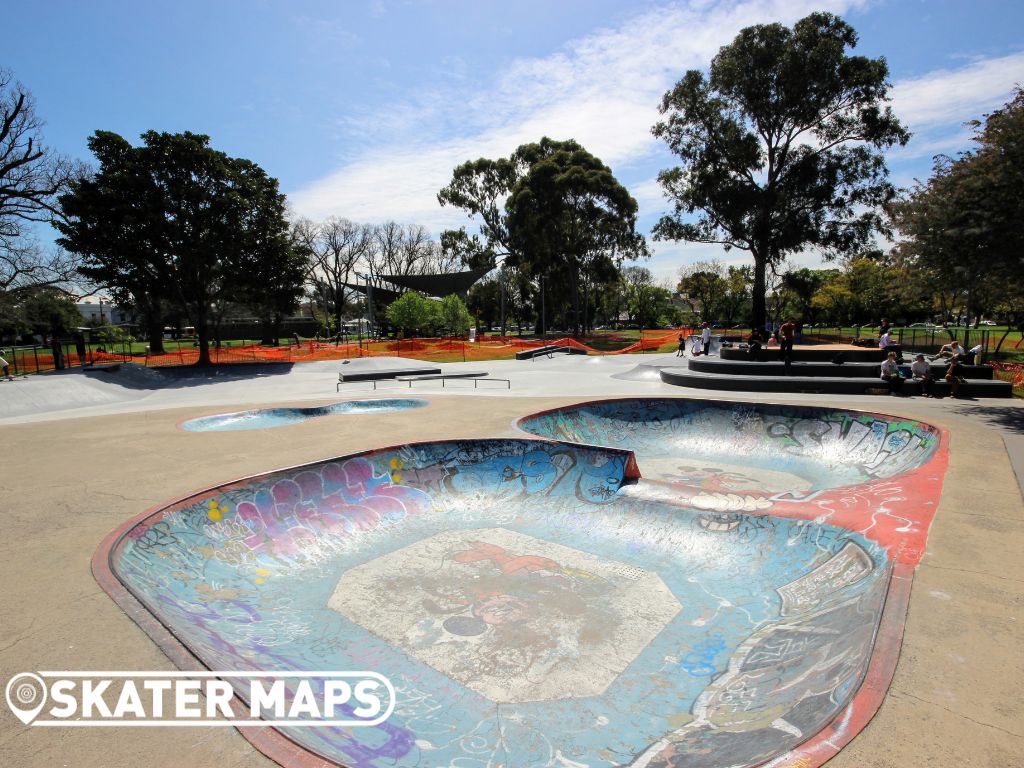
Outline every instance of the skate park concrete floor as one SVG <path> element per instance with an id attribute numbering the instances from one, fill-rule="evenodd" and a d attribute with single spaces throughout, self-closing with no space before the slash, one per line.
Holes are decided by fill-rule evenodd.
<path id="1" fill-rule="evenodd" d="M 721 394 L 668 386 L 635 367 L 680 364 L 671 354 L 594 358 L 580 357 L 464 364 L 512 380 L 511 389 L 425 381 L 414 386 L 351 384 L 334 393 L 340 363 L 311 363 L 280 374 L 157 382 L 150 373 L 62 373 L 0 384 L 0 499 L 3 592 L 0 596 L 0 678 L 38 669 L 174 669 L 155 644 L 104 594 L 89 572 L 90 560 L 102 537 L 134 514 L 194 490 L 234 478 L 375 447 L 435 439 L 511 435 L 511 421 L 526 414 L 594 398 L 643 395 L 722 399 Z M 828 765 L 871 768 L 948 765 L 1002 768 L 1024 765 L 1024 633 L 1021 626 L 1024 603 L 1024 503 L 1011 459 L 1024 439 L 1024 403 L 857 396 L 833 397 L 777 394 L 769 401 L 848 408 L 907 416 L 950 430 L 950 461 L 941 502 L 923 560 L 915 576 L 900 659 L 889 693 L 874 720 Z M 46 729 L 24 727 L 6 707 L 0 707 L 0 765 L 35 766 L 210 765 L 273 766 L 232 728 Z M 370 397 L 419 397 L 431 401 L 424 409 L 359 417 L 334 416 L 287 427 L 250 432 L 190 433 L 176 428 L 183 419 L 261 405 L 321 404 Z M 730 393 L 729 400 L 763 401 L 757 394 Z"/>

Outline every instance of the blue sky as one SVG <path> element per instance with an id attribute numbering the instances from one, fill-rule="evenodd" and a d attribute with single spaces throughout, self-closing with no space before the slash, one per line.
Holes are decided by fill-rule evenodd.
<path id="1" fill-rule="evenodd" d="M 610 166 L 640 203 L 640 229 L 647 234 L 667 206 L 654 179 L 659 170 L 673 165 L 673 157 L 650 133 L 661 95 L 689 68 L 705 68 L 716 51 L 746 25 L 775 21 L 790 23 L 816 9 L 839 13 L 860 32 L 859 54 L 888 58 L 894 110 L 915 135 L 908 147 L 890 154 L 892 178 L 902 186 L 928 176 L 933 154 L 967 149 L 969 133 L 963 123 L 1008 101 L 1014 84 L 1024 84 L 1024 3 L 995 0 L 818 0 L 689 1 L 519 0 L 515 2 L 399 0 L 311 1 L 177 0 L 173 2 L 41 2 L 12 4 L 4 11 L 8 33 L 0 59 L 35 96 L 49 145 L 62 153 L 89 160 L 85 139 L 96 129 L 112 130 L 134 141 L 147 129 L 209 133 L 216 148 L 257 162 L 280 181 L 295 213 L 319 219 L 334 215 L 371 223 L 389 219 L 426 225 L 433 232 L 468 222 L 460 211 L 439 208 L 435 192 L 449 180 L 452 167 L 470 158 L 507 156 L 518 145 L 542 137 L 575 138 Z M 694 244 L 655 243 L 649 265 L 659 279 L 673 279 L 680 265 L 707 257 L 745 264 L 744 254 Z M 813 253 L 795 260 L 816 265 Z"/>

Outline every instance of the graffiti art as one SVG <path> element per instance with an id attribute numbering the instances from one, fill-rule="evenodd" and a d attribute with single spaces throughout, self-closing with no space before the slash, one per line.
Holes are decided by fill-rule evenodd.
<path id="1" fill-rule="evenodd" d="M 265 670 L 367 669 L 386 675 L 396 688 L 396 711 L 386 722 L 371 728 L 282 728 L 301 753 L 346 766 L 753 766 L 790 755 L 817 766 L 857 732 L 879 703 L 887 666 L 895 661 L 905 581 L 922 550 L 945 467 L 944 436 L 928 425 L 873 414 L 679 399 L 592 403 L 523 418 L 519 427 L 545 439 L 460 440 L 386 448 L 232 482 L 144 514 L 107 538 L 93 566 L 108 592 L 144 606 L 190 655 L 210 669 Z"/>

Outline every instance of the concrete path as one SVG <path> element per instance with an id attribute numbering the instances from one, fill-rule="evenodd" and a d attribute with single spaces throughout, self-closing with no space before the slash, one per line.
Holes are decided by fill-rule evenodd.
<path id="1" fill-rule="evenodd" d="M 335 395 L 339 363 L 307 364 L 283 374 L 184 379 L 163 387 L 146 372 L 128 375 L 72 372 L 0 384 L 0 524 L 5 532 L 0 545 L 0 677 L 3 683 L 17 672 L 45 669 L 173 669 L 167 658 L 101 590 L 89 573 L 89 561 L 102 537 L 131 516 L 194 490 L 237 477 L 365 449 L 420 440 L 510 434 L 512 420 L 527 413 L 592 398 L 649 395 L 763 401 L 756 393 L 721 394 L 670 387 L 653 378 L 618 378 L 643 363 L 672 362 L 672 354 L 466 364 L 512 380 L 511 390 L 416 384 L 411 393 L 431 400 L 430 406 L 410 412 L 375 414 L 372 423 L 338 415 L 262 432 L 187 433 L 175 427 L 184 418 L 267 404 L 330 403 L 341 399 L 409 395 L 408 388 L 373 391 L 370 385 L 351 385 Z M 828 765 L 840 768 L 897 768 L 956 765 L 960 768 L 1009 768 L 1024 765 L 1024 558 L 1024 503 L 1007 449 L 1019 457 L 1024 401 L 1001 401 L 997 407 L 980 402 L 881 397 L 815 397 L 778 394 L 769 400 L 877 411 L 919 419 L 951 430 L 950 465 L 928 548 L 914 581 L 901 659 L 884 705 L 872 723 Z M 129 730 L 27 728 L 0 704 L 0 765 L 25 766 L 272 766 L 233 729 L 156 728 Z"/>

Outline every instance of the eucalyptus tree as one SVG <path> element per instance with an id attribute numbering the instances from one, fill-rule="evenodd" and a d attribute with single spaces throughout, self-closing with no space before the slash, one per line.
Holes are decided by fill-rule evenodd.
<path id="1" fill-rule="evenodd" d="M 546 278 L 544 297 L 551 296 L 556 305 L 571 308 L 573 330 L 578 333 L 586 323 L 586 304 L 590 286 L 606 280 L 609 267 L 614 272 L 622 261 L 648 255 L 645 240 L 636 230 L 637 203 L 613 175 L 611 169 L 573 140 L 559 141 L 544 137 L 539 142 L 521 145 L 509 158 L 481 159 L 463 164 L 454 169 L 452 182 L 438 193 L 441 205 L 455 205 L 479 220 L 480 240 L 475 244 L 476 252 L 489 252 L 535 279 Z M 450 241 L 474 244 L 464 236 L 448 235 Z"/>
<path id="2" fill-rule="evenodd" d="M 812 13 L 789 28 L 777 23 L 747 27 L 714 57 L 708 75 L 692 69 L 663 98 L 660 109 L 665 118 L 652 129 L 682 161 L 680 166 L 661 171 L 658 178 L 674 208 L 654 227 L 655 238 L 717 244 L 750 252 L 754 264 L 753 311 L 755 325 L 765 323 L 766 272 L 789 255 L 816 247 L 827 258 L 858 252 L 871 241 L 874 232 L 887 230 L 879 209 L 896 196 L 881 151 L 908 142 L 909 134 L 887 105 L 888 69 L 885 59 L 850 55 L 858 40 L 853 27 L 829 13 Z"/>

